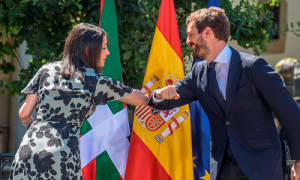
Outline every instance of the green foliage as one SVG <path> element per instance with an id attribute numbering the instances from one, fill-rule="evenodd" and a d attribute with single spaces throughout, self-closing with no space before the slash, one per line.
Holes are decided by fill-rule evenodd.
<path id="1" fill-rule="evenodd" d="M 0 6 L 0 36 L 7 37 L 8 33 L 14 40 L 7 43 L 0 43 L 0 58 L 5 60 L 4 55 L 11 55 L 16 57 L 15 50 L 23 41 L 27 41 L 27 47 L 26 54 L 30 54 L 33 58 L 30 63 L 27 69 L 22 68 L 19 76 L 19 80 L 0 84 L 8 90 L 10 95 L 19 94 L 21 90 L 25 87 L 36 71 L 45 63 L 52 61 L 59 61 L 62 57 L 64 42 L 69 32 L 77 23 L 86 22 L 98 25 L 99 19 L 100 0 L 2 0 Z M 161 0 L 115 0 L 116 4 L 118 28 L 123 79 L 125 84 L 137 89 L 141 88 L 157 20 Z M 273 14 L 266 9 L 264 4 L 260 2 L 252 4 L 244 0 L 236 7 L 232 7 L 231 0 L 220 0 L 220 5 L 226 12 L 231 24 L 231 40 L 237 40 L 240 46 L 247 48 L 252 48 L 257 55 L 260 49 L 266 52 L 265 42 L 272 41 L 272 35 L 274 31 L 271 27 Z M 194 10 L 207 6 L 208 0 L 174 0 L 174 5 L 176 10 L 178 25 L 181 36 L 181 44 L 184 61 L 191 61 L 190 56 L 191 50 L 185 43 L 185 20 L 191 12 L 192 2 L 194 2 Z M 14 69 L 12 65 L 3 60 L 0 69 L 5 73 L 12 72 Z M 19 59 L 20 63 L 21 66 L 23 60 Z"/>
<path id="2" fill-rule="evenodd" d="M 133 0 L 123 1 L 119 0 L 116 4 L 116 9 L 118 21 L 118 28 L 120 48 L 120 54 L 122 65 L 124 83 L 132 87 L 140 89 L 142 84 L 145 71 L 149 55 L 158 17 L 161 0 L 154 0 L 150 1 L 146 0 Z M 174 0 L 174 3 L 176 11 L 179 30 L 181 30 L 185 25 L 185 20 L 190 12 L 191 7 L 191 3 L 187 1 L 178 0 Z M 190 52 L 187 48 L 184 40 L 181 40 L 182 51 L 184 56 L 182 57 L 189 56 Z M 185 61 L 192 61 L 188 58 L 184 58 Z"/>
<path id="3" fill-rule="evenodd" d="M 295 35 L 299 37 L 300 37 L 300 23 L 298 20 L 297 25 L 299 27 L 294 28 L 294 24 L 292 21 L 290 24 L 291 29 L 289 28 L 289 24 L 286 24 L 286 27 L 284 31 L 283 29 L 283 31 L 279 29 L 276 27 L 275 26 L 275 31 L 278 31 L 284 35 L 285 35 L 286 32 L 291 32 Z M 270 3 L 270 5 L 271 9 L 276 6 L 277 8 L 279 5 L 280 1 L 278 0 L 271 0 Z"/>
<path id="4" fill-rule="evenodd" d="M 289 29 L 288 24 L 287 24 L 285 32 L 291 32 L 295 35 L 299 37 L 300 37 L 300 23 L 298 20 L 297 25 L 298 26 L 296 30 L 296 27 L 294 30 L 294 24 L 292 21 L 290 25 L 291 27 L 291 29 Z"/>
<path id="5" fill-rule="evenodd" d="M 95 14 L 94 12 L 99 12 L 100 0 L 91 1 L 69 0 L 20 0 L 16 1 L 6 0 L 1 2 L 0 9 L 0 31 L 2 32 L 1 36 L 7 37 L 8 32 L 14 41 L 4 44 L 0 42 L 0 58 L 3 59 L 5 54 L 14 56 L 19 58 L 21 69 L 19 77 L 19 80 L 1 84 L 9 91 L 9 95 L 20 94 L 20 91 L 27 85 L 31 78 L 43 64 L 53 61 L 61 61 L 65 39 L 72 28 L 78 23 L 83 22 L 81 21 L 97 24 L 99 20 L 99 13 Z M 27 47 L 26 54 L 32 55 L 33 59 L 32 59 L 28 68 L 24 70 L 20 57 L 14 54 L 15 49 L 24 41 L 27 41 Z M 0 69 L 4 71 L 3 67 L 7 68 L 7 65 L 3 65 L 4 60 Z M 9 66 L 12 69 L 8 71 L 15 69 Z"/>
<path id="6" fill-rule="evenodd" d="M 227 6 L 225 3 L 225 10 L 228 16 L 230 22 L 231 32 L 231 40 L 237 40 L 238 44 L 246 49 L 251 48 L 257 56 L 259 53 L 259 48 L 262 52 L 266 52 L 267 50 L 265 43 L 273 40 L 274 29 L 272 29 L 272 23 L 273 23 L 272 19 L 275 15 L 267 9 L 265 3 L 259 2 L 251 4 L 245 0 L 241 0 L 239 5 L 233 8 L 228 4 Z"/>

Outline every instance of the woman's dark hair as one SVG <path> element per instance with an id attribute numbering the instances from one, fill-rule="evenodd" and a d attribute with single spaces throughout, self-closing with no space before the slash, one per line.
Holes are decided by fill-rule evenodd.
<path id="1" fill-rule="evenodd" d="M 84 65 L 87 65 L 101 73 L 101 67 L 98 67 L 98 63 L 101 56 L 102 46 L 103 39 L 107 36 L 106 32 L 102 29 L 90 24 L 86 23 L 80 23 L 73 28 L 67 38 L 64 48 L 64 52 L 62 62 L 61 75 L 65 78 L 70 79 L 74 78 L 75 72 L 77 73 L 77 77 L 81 80 L 83 80 L 83 76 L 80 70 Z"/>

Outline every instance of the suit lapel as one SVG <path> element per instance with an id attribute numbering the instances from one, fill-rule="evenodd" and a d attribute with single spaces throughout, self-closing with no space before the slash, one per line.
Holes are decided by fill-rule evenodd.
<path id="1" fill-rule="evenodd" d="M 206 77 L 207 73 L 207 62 L 205 59 L 205 63 L 204 61 L 202 69 L 203 73 L 201 79 L 202 88 L 205 89 L 209 86 L 206 85 L 208 84 L 207 81 L 208 83 L 207 79 L 207 75 Z"/>
<path id="2" fill-rule="evenodd" d="M 239 53 L 234 49 L 230 47 L 232 51 L 232 54 L 229 68 L 228 75 L 227 83 L 226 96 L 226 117 L 228 116 L 232 103 L 234 95 L 239 79 L 242 68 L 242 61 L 241 61 Z"/>

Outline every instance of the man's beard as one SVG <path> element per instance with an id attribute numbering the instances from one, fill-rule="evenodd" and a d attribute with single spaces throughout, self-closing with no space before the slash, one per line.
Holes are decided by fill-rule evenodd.
<path id="1" fill-rule="evenodd" d="M 199 36 L 195 45 L 195 49 L 193 51 L 192 55 L 194 59 L 206 59 L 208 55 L 209 55 L 211 51 L 209 47 L 207 46 L 207 42 L 201 37 L 203 36 Z"/>

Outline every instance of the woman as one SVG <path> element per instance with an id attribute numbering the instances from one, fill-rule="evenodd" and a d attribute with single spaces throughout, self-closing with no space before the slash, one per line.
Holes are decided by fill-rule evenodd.
<path id="1" fill-rule="evenodd" d="M 60 62 L 56 62 L 45 64 L 36 74 L 22 93 L 27 94 L 27 97 L 19 112 L 20 117 L 24 126 L 32 124 L 24 136 L 19 149 L 16 154 L 11 170 L 10 179 L 82 179 L 80 163 L 79 142 L 79 130 L 84 120 L 88 119 L 95 110 L 96 106 L 100 104 L 103 105 L 112 100 L 118 100 L 135 106 L 148 104 L 148 97 L 141 91 L 130 88 L 115 80 L 104 76 L 100 73 L 109 52 L 107 48 L 107 34 L 101 29 L 95 26 L 84 23 L 80 23 L 72 29 L 65 43 L 63 60 Z M 36 117 L 34 121 L 30 114 L 36 106 Z"/>

